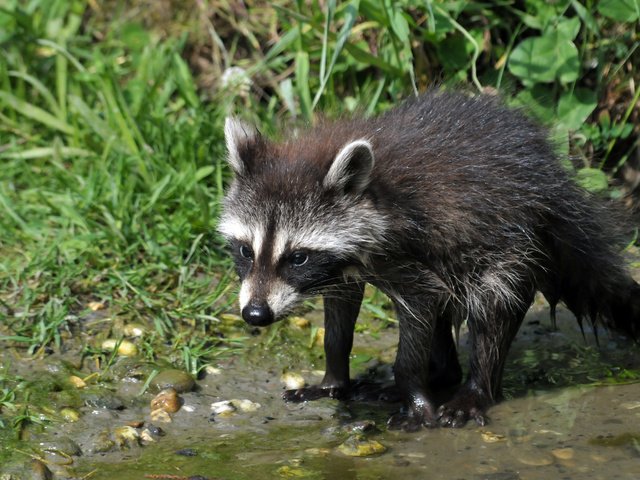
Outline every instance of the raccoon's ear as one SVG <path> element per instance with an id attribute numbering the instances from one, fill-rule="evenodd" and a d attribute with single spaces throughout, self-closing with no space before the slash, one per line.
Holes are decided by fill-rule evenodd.
<path id="1" fill-rule="evenodd" d="M 324 188 L 337 188 L 350 193 L 361 194 L 369 184 L 371 174 L 374 164 L 374 155 L 371 143 L 365 139 L 359 139 L 349 143 L 342 148 L 335 157 L 331 166 L 323 181 Z"/>
<path id="2" fill-rule="evenodd" d="M 227 161 L 236 175 L 243 175 L 248 171 L 246 155 L 251 149 L 260 139 L 260 135 L 254 126 L 249 125 L 234 117 L 226 117 L 225 122 L 224 131 L 227 150 Z"/>

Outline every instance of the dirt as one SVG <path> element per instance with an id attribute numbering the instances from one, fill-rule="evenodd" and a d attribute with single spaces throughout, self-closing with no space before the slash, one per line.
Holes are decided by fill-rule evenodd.
<path id="1" fill-rule="evenodd" d="M 283 387 L 280 378 L 284 371 L 300 372 L 308 383 L 320 382 L 323 365 L 321 345 L 311 345 L 314 331 L 281 324 L 258 334 L 244 354 L 225 357 L 201 375 L 194 391 L 180 394 L 181 410 L 159 419 L 152 419 L 149 404 L 154 395 L 143 388 L 150 373 L 162 367 L 136 359 L 121 358 L 113 365 L 113 380 L 78 389 L 69 387 L 63 380 L 69 376 L 68 357 L 54 355 L 38 360 L 14 362 L 7 351 L 0 357 L 6 371 L 33 379 L 45 377 L 62 385 L 44 398 L 33 398 L 57 411 L 69 404 L 79 413 L 78 421 L 55 421 L 25 429 L 22 441 L 2 440 L 13 453 L 0 469 L 4 479 L 47 478 L 51 471 L 55 478 L 128 479 L 151 478 L 268 479 L 281 477 L 358 479 L 417 478 L 517 480 L 543 478 L 640 479 L 640 383 L 630 374 L 628 384 L 625 375 L 640 368 L 640 349 L 624 339 L 600 331 L 598 347 L 592 332 L 585 328 L 585 337 L 569 313 L 559 311 L 559 330 L 551 329 L 547 307 L 540 302 L 533 307 L 512 349 L 505 376 L 506 400 L 489 410 L 491 423 L 485 427 L 469 424 L 463 429 L 425 429 L 417 433 L 390 431 L 384 426 L 388 416 L 401 407 L 398 403 L 369 399 L 347 402 L 324 400 L 303 404 L 285 404 L 281 398 Z M 352 363 L 355 377 L 377 389 L 392 384 L 391 369 L 398 328 L 372 321 L 357 334 Z M 381 443 L 387 451 L 367 457 L 349 457 L 337 447 L 353 437 Z M 159 427 L 165 435 L 142 439 L 138 436 L 149 426 Z M 231 400 L 231 412 L 214 414 L 211 404 Z M 82 456 L 69 452 L 68 441 L 80 447 Z M 464 331 L 459 341 L 463 358 L 467 349 Z M 321 325 L 320 312 L 309 316 L 313 325 Z M 120 438 L 124 426 L 134 439 Z M 241 400 L 251 401 L 244 412 Z"/>

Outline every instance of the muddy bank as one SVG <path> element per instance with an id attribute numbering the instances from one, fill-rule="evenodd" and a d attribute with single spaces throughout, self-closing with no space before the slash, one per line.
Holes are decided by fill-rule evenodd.
<path id="1" fill-rule="evenodd" d="M 2 440 L 5 451 L 11 451 L 1 468 L 3 479 L 36 478 L 68 478 L 119 479 L 196 477 L 257 480 L 278 477 L 370 479 L 401 475 L 407 478 L 484 478 L 500 480 L 539 478 L 634 479 L 640 477 L 640 383 L 626 384 L 625 373 L 640 368 L 639 348 L 620 338 L 601 333 L 599 349 L 590 331 L 584 340 L 577 325 L 568 313 L 560 312 L 558 332 L 551 330 L 545 305 L 533 307 L 514 345 L 505 375 L 506 400 L 489 411 L 491 423 L 483 429 L 469 423 L 466 428 L 424 430 L 414 434 L 385 430 L 386 418 L 400 407 L 386 387 L 392 385 L 391 365 L 397 340 L 397 327 L 370 322 L 357 334 L 352 363 L 355 375 L 362 383 L 360 399 L 349 402 L 326 400 L 299 405 L 282 402 L 283 372 L 302 376 L 307 383 L 319 383 L 323 369 L 322 350 L 315 325 L 321 325 L 319 313 L 310 315 L 311 325 L 290 323 L 275 326 L 251 338 L 250 345 L 242 355 L 229 355 L 203 371 L 192 390 L 177 393 L 178 409 L 162 415 L 152 412 L 151 400 L 158 394 L 150 391 L 148 379 L 170 365 L 143 361 L 138 357 L 118 357 L 101 382 L 70 386 L 69 379 L 77 371 L 65 355 L 20 362 L 6 350 L 3 355 L 3 370 L 41 384 L 44 396 L 30 399 L 51 414 L 42 425 L 31 423 L 21 430 L 21 441 L 6 433 Z M 466 350 L 466 334 L 459 339 L 463 358 Z M 238 331 L 247 328 L 238 322 Z"/>

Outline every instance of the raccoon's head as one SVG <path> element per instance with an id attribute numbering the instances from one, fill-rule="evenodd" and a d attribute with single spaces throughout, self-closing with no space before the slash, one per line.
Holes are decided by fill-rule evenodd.
<path id="1" fill-rule="evenodd" d="M 368 190 L 374 165 L 374 155 L 371 143 L 363 138 L 348 141 L 332 147 L 331 141 L 306 143 L 301 139 L 281 144 L 269 143 L 252 127 L 230 117 L 225 124 L 227 160 L 236 176 L 225 197 L 223 213 L 218 228 L 229 242 L 242 285 L 238 296 L 243 319 L 251 325 L 265 326 L 287 315 L 304 300 L 344 281 L 347 270 L 366 264 L 371 253 L 379 249 L 388 223 L 386 217 L 375 208 Z"/>

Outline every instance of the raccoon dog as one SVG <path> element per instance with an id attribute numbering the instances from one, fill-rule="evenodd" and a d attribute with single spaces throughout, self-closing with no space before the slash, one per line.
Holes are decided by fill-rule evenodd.
<path id="1" fill-rule="evenodd" d="M 585 318 L 637 338 L 640 322 L 640 286 L 625 272 L 601 208 L 576 186 L 560 163 L 544 129 L 492 97 L 475 97 L 433 90 L 374 119 L 356 118 L 324 123 L 275 144 L 238 119 L 227 118 L 225 128 L 228 162 L 236 176 L 226 195 L 219 230 L 229 241 L 241 281 L 239 300 L 243 318 L 250 325 L 265 326 L 288 315 L 304 300 L 320 293 L 324 296 L 326 373 L 321 384 L 283 393 L 286 401 L 303 401 L 326 397 L 343 398 L 350 388 L 349 360 L 354 328 L 366 281 L 376 286 L 393 299 L 399 320 L 399 344 L 394 369 L 395 381 L 407 407 L 390 418 L 390 426 L 414 430 L 423 425 L 459 427 L 471 419 L 482 425 L 486 422 L 485 410 L 499 399 L 506 353 L 537 290 L 543 292 L 553 308 L 562 300 L 581 323 Z M 469 375 L 450 401 L 438 407 L 431 396 L 435 389 L 460 383 L 462 375 L 451 330 L 467 320 L 471 345 Z"/>

